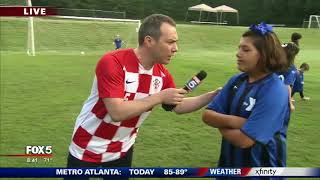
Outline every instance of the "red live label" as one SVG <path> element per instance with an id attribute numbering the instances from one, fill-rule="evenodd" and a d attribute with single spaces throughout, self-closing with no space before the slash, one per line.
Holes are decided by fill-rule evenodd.
<path id="1" fill-rule="evenodd" d="M 0 7 L 0 16 L 46 16 L 57 15 L 57 13 L 55 9 L 54 8 L 46 7 L 15 7 L 4 6 Z"/>
<path id="2" fill-rule="evenodd" d="M 29 16 L 33 16 L 33 15 L 37 16 L 42 15 L 40 16 L 45 16 L 46 14 L 46 8 L 24 8 L 24 15 Z"/>

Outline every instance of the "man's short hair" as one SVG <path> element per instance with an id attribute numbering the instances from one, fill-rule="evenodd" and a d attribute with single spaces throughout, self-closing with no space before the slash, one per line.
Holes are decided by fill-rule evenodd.
<path id="1" fill-rule="evenodd" d="M 176 27 L 176 23 L 175 22 L 171 17 L 161 14 L 154 14 L 145 18 L 139 29 L 138 39 L 139 43 L 139 45 L 142 45 L 146 36 L 149 36 L 155 39 L 155 40 L 159 40 L 161 34 L 160 30 L 160 26 L 164 23 L 167 23 L 171 25 L 172 26 Z"/>

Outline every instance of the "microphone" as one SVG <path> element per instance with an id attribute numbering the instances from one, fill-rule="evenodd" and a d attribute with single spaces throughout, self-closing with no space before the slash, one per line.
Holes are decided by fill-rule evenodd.
<path id="1" fill-rule="evenodd" d="M 207 73 L 205 71 L 201 70 L 198 74 L 193 77 L 184 85 L 183 89 L 187 91 L 188 91 L 188 93 L 194 90 L 201 82 L 205 77 L 206 79 Z M 176 106 L 177 105 L 163 104 L 162 103 L 162 108 L 166 111 L 172 111 Z"/>

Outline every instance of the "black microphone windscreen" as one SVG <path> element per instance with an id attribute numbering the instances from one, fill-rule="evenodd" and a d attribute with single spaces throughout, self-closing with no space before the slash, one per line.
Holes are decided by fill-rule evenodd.
<path id="1" fill-rule="evenodd" d="M 207 73 L 205 71 L 201 70 L 196 76 L 201 82 L 205 77 L 206 79 Z"/>

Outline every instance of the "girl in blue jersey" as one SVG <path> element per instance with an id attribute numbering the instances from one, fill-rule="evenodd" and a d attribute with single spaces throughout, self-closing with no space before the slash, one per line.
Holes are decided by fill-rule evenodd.
<path id="1" fill-rule="evenodd" d="M 300 66 L 300 67 L 296 74 L 296 80 L 293 87 L 291 95 L 292 99 L 294 95 L 297 92 L 299 92 L 300 96 L 302 100 L 310 100 L 310 98 L 305 96 L 304 95 L 304 72 L 305 72 L 309 70 L 309 65 L 306 63 L 302 63 Z"/>
<path id="2" fill-rule="evenodd" d="M 238 51 L 236 55 L 237 59 L 237 67 L 242 73 L 236 75 L 231 78 L 223 88 L 219 94 L 214 98 L 203 113 L 203 121 L 208 125 L 219 129 L 222 136 L 221 152 L 219 163 L 219 167 L 282 167 L 286 166 L 286 135 L 290 113 L 288 100 L 290 96 L 286 87 L 274 72 L 282 71 L 288 68 L 288 64 L 285 55 L 284 51 L 276 35 L 272 30 L 272 27 L 264 23 L 257 25 L 253 25 L 241 37 Z"/>
<path id="3" fill-rule="evenodd" d="M 294 63 L 295 57 L 299 52 L 299 48 L 298 47 L 295 43 L 291 42 L 292 43 L 286 43 L 282 44 L 282 46 L 284 49 L 288 63 L 289 63 L 289 68 L 284 72 L 278 72 L 279 77 L 284 83 L 287 86 L 289 94 L 292 94 L 292 89 L 296 80 L 297 69 Z M 293 111 L 295 110 L 295 107 L 293 103 L 293 99 L 290 98 L 289 101 L 290 106 L 290 110 Z"/>
<path id="4" fill-rule="evenodd" d="M 120 34 L 119 36 L 118 34 L 114 40 L 113 44 L 115 45 L 115 50 L 120 49 L 122 45 L 122 43 L 124 43 L 124 41 L 122 41 L 121 37 L 120 39 Z"/>
<path id="5" fill-rule="evenodd" d="M 299 33 L 294 32 L 293 34 L 292 32 L 291 38 L 291 42 L 292 42 L 298 46 L 299 48 L 299 42 L 302 37 L 303 36 Z"/>

